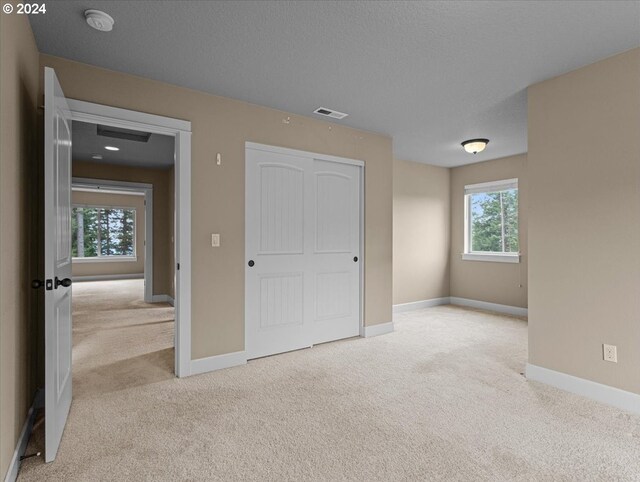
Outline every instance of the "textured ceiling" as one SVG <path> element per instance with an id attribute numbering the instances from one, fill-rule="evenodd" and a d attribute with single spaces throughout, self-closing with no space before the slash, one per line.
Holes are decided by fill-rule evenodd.
<path id="1" fill-rule="evenodd" d="M 334 122 L 393 136 L 395 157 L 450 167 L 527 151 L 526 109 L 526 86 L 640 45 L 640 1 L 489 2 L 479 1 L 418 2 L 382 1 L 306 2 L 241 1 L 199 2 L 98 1 L 47 1 L 47 14 L 30 16 L 39 49 L 45 53 L 309 116 L 320 105 L 351 114 L 345 120 Z M 83 11 L 88 8 L 106 10 L 116 21 L 111 33 L 96 32 L 84 22 Z M 472 137 L 488 137 L 491 141 L 486 151 L 475 156 L 464 153 L 459 142 Z"/>
<path id="2" fill-rule="evenodd" d="M 73 120 L 72 127 L 72 159 L 93 162 L 139 167 L 167 169 L 174 164 L 174 137 L 152 133 L 147 143 L 129 140 L 117 139 L 97 135 L 97 125 Z M 105 146 L 119 147 L 119 151 L 106 151 Z M 95 154 L 101 155 L 102 159 L 92 159 Z"/>

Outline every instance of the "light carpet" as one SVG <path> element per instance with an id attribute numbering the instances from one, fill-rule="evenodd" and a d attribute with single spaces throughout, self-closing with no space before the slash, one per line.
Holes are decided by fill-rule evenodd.
<path id="1" fill-rule="evenodd" d="M 287 481 L 380 480 L 640 480 L 640 417 L 534 382 L 529 382 L 522 376 L 527 358 L 527 326 L 524 320 L 450 305 L 395 315 L 396 332 L 369 339 L 355 338 L 249 362 L 243 366 L 183 379 L 173 379 L 170 329 L 163 324 L 165 314 L 151 315 L 152 308 L 131 300 L 127 315 L 113 315 L 119 328 L 109 331 L 112 310 L 107 303 L 99 314 L 76 317 L 75 344 L 74 401 L 56 462 L 46 465 L 41 458 L 25 460 L 20 476 L 21 481 L 40 480 L 90 481 L 99 480 L 261 480 Z M 42 430 L 38 430 L 29 450 L 42 447 Z M 127 290 L 117 290 L 126 299 Z"/>

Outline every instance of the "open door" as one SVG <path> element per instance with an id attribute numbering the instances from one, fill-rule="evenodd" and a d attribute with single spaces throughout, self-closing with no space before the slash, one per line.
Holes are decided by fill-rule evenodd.
<path id="1" fill-rule="evenodd" d="M 53 68 L 45 68 L 44 160 L 44 209 L 45 329 L 45 459 L 47 463 L 54 460 L 60 443 L 72 400 L 72 340 L 71 269 L 72 265 L 71 246 L 71 113 Z"/>

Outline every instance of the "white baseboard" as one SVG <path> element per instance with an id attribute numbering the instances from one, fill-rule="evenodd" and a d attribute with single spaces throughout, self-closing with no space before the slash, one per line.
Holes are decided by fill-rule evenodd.
<path id="1" fill-rule="evenodd" d="M 172 306 L 174 306 L 174 298 L 173 298 L 169 295 L 164 294 L 162 295 L 153 295 L 152 298 L 151 302 L 154 303 L 168 303 Z"/>
<path id="2" fill-rule="evenodd" d="M 427 308 L 435 306 L 445 305 L 450 303 L 450 297 L 439 297 L 441 298 L 436 298 L 405 303 L 393 305 L 393 313 L 398 313 L 410 311 Z"/>
<path id="3" fill-rule="evenodd" d="M 239 351 L 226 354 L 191 360 L 191 375 L 195 375 L 222 369 L 247 364 L 247 356 L 245 351 Z"/>
<path id="4" fill-rule="evenodd" d="M 364 326 L 363 332 L 361 334 L 362 337 L 372 337 L 381 335 L 389 333 L 394 331 L 394 326 L 393 322 L 384 323 L 368 326 Z"/>
<path id="5" fill-rule="evenodd" d="M 133 279 L 144 279 L 144 273 L 134 273 L 132 274 L 118 274 L 98 275 L 76 276 L 72 276 L 73 282 L 94 281 L 118 280 Z"/>
<path id="6" fill-rule="evenodd" d="M 487 302 L 457 297 L 450 297 L 450 303 L 454 305 L 459 305 L 507 314 L 514 316 L 519 316 L 528 317 L 528 309 L 524 308 Z"/>
<path id="7" fill-rule="evenodd" d="M 515 316 L 528 316 L 528 309 L 524 308 L 481 301 L 457 297 L 443 297 L 401 304 L 393 305 L 393 313 L 399 313 L 427 308 L 437 306 L 449 304 L 465 306 L 474 308 L 503 313 Z"/>
<path id="8" fill-rule="evenodd" d="M 526 370 L 526 375 L 527 379 L 547 384 L 551 386 L 607 404 L 633 413 L 640 414 L 640 395 L 613 387 L 538 366 L 527 363 Z"/>
<path id="9" fill-rule="evenodd" d="M 26 448 L 31 435 L 37 410 L 43 406 L 44 400 L 44 390 L 38 390 L 35 397 L 32 405 L 29 410 L 24 424 L 19 436 L 15 450 L 13 455 L 6 475 L 4 481 L 7 482 L 16 482 L 21 462 L 20 457 L 25 454 Z"/>

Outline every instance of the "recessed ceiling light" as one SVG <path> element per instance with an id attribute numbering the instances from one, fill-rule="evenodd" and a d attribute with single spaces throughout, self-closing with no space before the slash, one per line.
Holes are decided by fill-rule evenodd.
<path id="1" fill-rule="evenodd" d="M 104 147 L 106 150 L 113 151 L 118 151 L 121 150 L 117 147 L 113 146 L 106 146 Z"/>
<path id="2" fill-rule="evenodd" d="M 104 12 L 97 10 L 91 9 L 84 12 L 86 21 L 91 27 L 99 31 L 105 32 L 109 32 L 113 29 L 114 19 L 110 16 Z"/>
<path id="3" fill-rule="evenodd" d="M 100 160 L 103 159 L 103 156 L 98 154 L 94 155 L 91 157 L 94 159 Z"/>
<path id="4" fill-rule="evenodd" d="M 489 142 L 489 139 L 480 138 L 472 139 L 465 141 L 461 144 L 466 152 L 469 153 L 476 154 L 483 151 L 486 147 Z"/>

